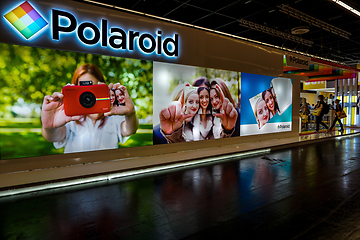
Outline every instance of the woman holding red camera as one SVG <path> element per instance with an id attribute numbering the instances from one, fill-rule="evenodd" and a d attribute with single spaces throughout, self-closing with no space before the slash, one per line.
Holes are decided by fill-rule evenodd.
<path id="1" fill-rule="evenodd" d="M 58 92 L 54 92 L 52 96 L 48 95 L 44 97 L 41 116 L 42 126 L 42 134 L 47 141 L 54 142 L 55 148 L 65 147 L 64 153 L 78 152 L 118 148 L 118 142 L 125 143 L 129 136 L 136 133 L 139 123 L 135 110 L 134 104 L 129 95 L 126 88 L 119 83 L 114 84 L 110 83 L 109 89 L 117 90 L 118 89 L 124 93 L 124 99 L 125 105 L 118 106 L 114 106 L 110 112 L 69 117 L 65 115 L 63 101 L 63 94 Z M 92 64 L 84 64 L 75 70 L 72 80 L 72 84 L 79 85 L 83 81 L 92 81 L 93 85 L 100 84 L 105 84 L 105 80 L 99 68 Z"/>

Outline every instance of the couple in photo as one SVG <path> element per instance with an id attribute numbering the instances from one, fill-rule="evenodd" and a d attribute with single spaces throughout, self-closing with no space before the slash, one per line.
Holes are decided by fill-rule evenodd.
<path id="1" fill-rule="evenodd" d="M 124 91 L 125 90 L 117 88 L 119 89 L 109 89 L 110 97 L 110 101 L 111 107 L 124 106 L 125 106 L 125 96 Z"/>
<path id="2" fill-rule="evenodd" d="M 259 129 L 260 129 L 273 117 L 279 112 L 279 109 L 275 95 L 272 87 L 268 89 L 267 89 L 257 96 L 257 99 L 254 108 L 254 112 L 255 116 Z"/>

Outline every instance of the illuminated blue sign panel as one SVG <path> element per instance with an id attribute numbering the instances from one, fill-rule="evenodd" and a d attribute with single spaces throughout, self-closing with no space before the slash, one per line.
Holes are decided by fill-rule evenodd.
<path id="1" fill-rule="evenodd" d="M 137 50 L 143 54 L 155 54 L 159 56 L 164 56 L 176 59 L 179 55 L 179 36 L 176 32 L 171 36 L 164 37 L 162 30 L 157 30 L 155 33 L 143 32 L 132 30 L 125 30 L 116 26 L 109 26 L 108 19 L 101 19 L 98 24 L 88 21 L 80 22 L 72 12 L 56 9 L 51 9 L 50 25 L 46 19 L 39 14 L 27 0 L 10 11 L 5 12 L 4 19 L 13 30 L 20 33 L 24 40 L 28 40 L 41 30 L 45 28 L 49 25 L 51 34 L 50 37 L 52 41 L 60 42 L 64 38 L 76 38 L 78 42 L 87 47 L 99 46 L 103 48 L 108 48 L 115 51 L 120 50 L 132 52 Z M 33 15 L 40 16 L 34 20 Z M 24 21 L 28 19 L 30 21 Z"/>
<path id="2" fill-rule="evenodd" d="M 108 47 L 109 44 L 114 49 L 120 49 L 133 51 L 136 43 L 142 52 L 147 54 L 155 52 L 159 55 L 164 54 L 170 57 L 178 57 L 178 45 L 179 37 L 177 33 L 171 38 L 162 39 L 162 31 L 158 30 L 155 37 L 148 33 L 142 33 L 135 31 L 129 31 L 125 32 L 122 28 L 112 27 L 109 29 L 107 19 L 101 19 L 101 28 L 90 22 L 84 22 L 79 25 L 75 17 L 75 16 L 68 12 L 52 9 L 52 40 L 60 40 L 60 35 L 63 33 L 70 33 L 75 31 L 79 40 L 83 43 L 89 45 L 94 45 L 100 42 L 102 47 Z M 61 18 L 65 18 L 69 24 L 66 27 L 61 24 Z M 90 30 L 90 35 L 85 33 Z"/>

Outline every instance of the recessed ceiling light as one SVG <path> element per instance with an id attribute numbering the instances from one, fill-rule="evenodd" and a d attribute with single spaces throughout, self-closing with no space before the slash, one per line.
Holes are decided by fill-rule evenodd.
<path id="1" fill-rule="evenodd" d="M 291 29 L 291 33 L 294 34 L 299 35 L 304 34 L 308 32 L 309 32 L 309 27 L 307 26 L 298 26 L 300 27 L 296 27 Z"/>

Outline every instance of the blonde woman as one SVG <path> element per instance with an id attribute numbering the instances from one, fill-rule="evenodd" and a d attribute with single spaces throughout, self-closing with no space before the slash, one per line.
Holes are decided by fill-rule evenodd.
<path id="1" fill-rule="evenodd" d="M 268 108 L 265 102 L 262 98 L 259 98 L 256 102 L 254 112 L 255 110 L 255 115 L 258 125 L 259 129 L 260 129 L 269 121 L 269 117 L 270 113 Z"/>

